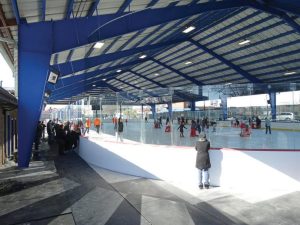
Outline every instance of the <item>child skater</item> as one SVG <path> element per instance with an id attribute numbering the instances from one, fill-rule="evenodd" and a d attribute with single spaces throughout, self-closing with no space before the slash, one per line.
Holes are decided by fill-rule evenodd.
<path id="1" fill-rule="evenodd" d="M 179 129 L 180 131 L 180 137 L 184 137 L 183 132 L 184 131 L 183 128 L 187 129 L 184 125 L 184 124 L 183 120 L 180 124 L 180 125 L 177 130 Z"/>

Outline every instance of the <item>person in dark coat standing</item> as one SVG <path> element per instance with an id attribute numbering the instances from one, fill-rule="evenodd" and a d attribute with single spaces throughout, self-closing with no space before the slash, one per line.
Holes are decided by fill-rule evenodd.
<path id="1" fill-rule="evenodd" d="M 211 166 L 209 154 L 208 152 L 210 148 L 210 142 L 206 139 L 206 135 L 204 133 L 200 134 L 200 139 L 196 143 L 195 150 L 196 148 L 197 154 L 196 163 L 196 167 L 199 171 L 199 188 L 202 189 L 203 189 L 203 184 L 206 189 L 210 188 L 209 187 L 209 172 L 208 170 Z"/>
<path id="2" fill-rule="evenodd" d="M 119 118 L 118 122 L 117 135 L 117 142 L 119 138 L 122 143 L 123 141 L 123 127 L 124 127 L 122 118 Z"/>

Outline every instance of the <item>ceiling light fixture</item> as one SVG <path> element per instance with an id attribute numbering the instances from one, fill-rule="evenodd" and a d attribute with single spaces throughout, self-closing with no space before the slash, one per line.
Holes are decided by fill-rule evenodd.
<path id="1" fill-rule="evenodd" d="M 193 63 L 191 61 L 187 61 L 186 63 L 185 61 L 185 65 L 188 65 Z"/>
<path id="2" fill-rule="evenodd" d="M 96 87 L 96 85 L 94 84 L 91 86 Z"/>
<path id="3" fill-rule="evenodd" d="M 160 74 L 158 73 L 153 74 L 156 76 L 157 76 Z"/>
<path id="4" fill-rule="evenodd" d="M 239 45 L 243 45 L 247 44 L 251 42 L 249 39 L 245 39 L 247 40 L 244 40 L 238 43 Z"/>
<path id="5" fill-rule="evenodd" d="M 297 73 L 294 71 L 288 71 L 283 74 L 285 75 L 292 75 Z"/>
<path id="6" fill-rule="evenodd" d="M 119 73 L 123 71 L 122 70 L 120 69 L 115 72 Z"/>
<path id="7" fill-rule="evenodd" d="M 197 27 L 194 26 L 191 26 L 187 27 L 184 31 L 183 29 L 183 33 L 188 33 L 192 31 Z"/>
<path id="8" fill-rule="evenodd" d="M 102 81 L 106 81 L 106 78 L 103 78 Z"/>
<path id="9" fill-rule="evenodd" d="M 98 49 L 102 48 L 104 44 L 104 42 L 96 42 L 98 43 L 94 44 L 93 48 Z"/>
<path id="10" fill-rule="evenodd" d="M 139 56 L 140 59 L 143 59 L 147 57 L 148 56 L 144 54 L 144 55 Z"/>

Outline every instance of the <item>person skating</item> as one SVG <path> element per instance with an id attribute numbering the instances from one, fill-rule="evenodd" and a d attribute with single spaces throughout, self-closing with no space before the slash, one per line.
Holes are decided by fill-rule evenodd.
<path id="1" fill-rule="evenodd" d="M 183 131 L 184 128 L 187 129 L 184 125 L 185 125 L 184 122 L 181 122 L 181 123 L 177 130 L 179 129 L 180 133 L 180 137 L 184 137 L 184 133 L 183 135 L 184 129 Z"/>

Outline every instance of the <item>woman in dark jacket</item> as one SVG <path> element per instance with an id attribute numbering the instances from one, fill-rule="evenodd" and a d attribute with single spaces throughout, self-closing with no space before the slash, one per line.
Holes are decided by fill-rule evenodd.
<path id="1" fill-rule="evenodd" d="M 204 134 L 200 134 L 200 138 L 199 141 L 196 142 L 196 144 L 195 148 L 197 152 L 196 164 L 196 168 L 198 168 L 199 172 L 199 188 L 202 189 L 203 189 L 203 183 L 205 187 L 207 190 L 209 187 L 209 174 L 208 170 L 211 166 L 209 155 L 208 150 L 209 152 L 210 146 L 210 142 L 206 139 L 206 135 Z"/>

